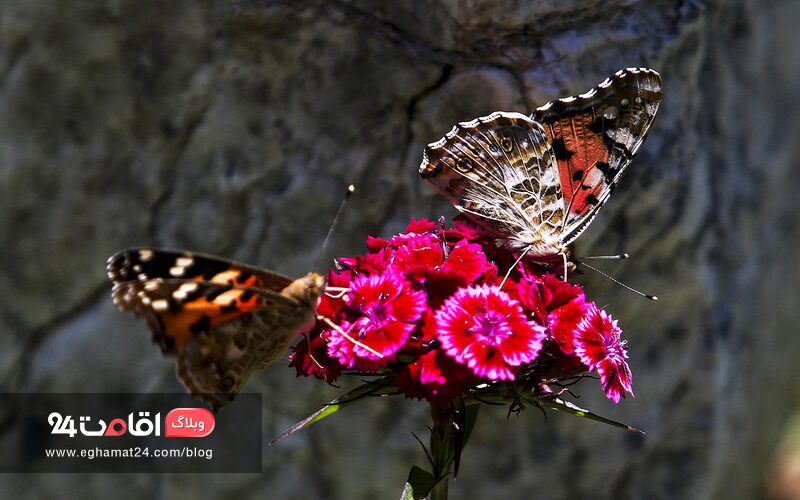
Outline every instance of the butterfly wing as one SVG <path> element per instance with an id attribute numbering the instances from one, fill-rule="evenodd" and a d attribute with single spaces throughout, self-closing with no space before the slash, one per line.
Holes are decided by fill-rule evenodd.
<path id="1" fill-rule="evenodd" d="M 272 272 L 208 256 L 168 250 L 135 249 L 122 252 L 109 258 L 109 275 L 115 283 L 112 294 L 115 303 L 121 310 L 133 313 L 146 321 L 155 341 L 165 354 L 176 354 L 179 376 L 192 393 L 209 402 L 216 409 L 226 404 L 242 389 L 252 373 L 282 358 L 299 331 L 312 325 L 317 302 L 325 287 L 325 278 L 315 273 L 294 281 Z M 279 290 L 260 288 L 256 286 L 276 287 L 286 284 Z M 181 274 L 181 278 L 159 276 L 165 272 L 169 275 Z"/>
<path id="2" fill-rule="evenodd" d="M 231 284 L 238 286 L 253 287 L 266 290 L 279 291 L 289 285 L 293 280 L 275 272 L 214 256 L 180 250 L 152 248 L 133 248 L 119 252 L 108 259 L 107 268 L 109 278 L 115 283 L 130 281 L 145 281 L 152 278 L 175 279 L 187 279 L 210 282 L 224 285 Z"/>
<path id="3" fill-rule="evenodd" d="M 553 235 L 556 228 L 562 227 L 564 212 L 553 150 L 543 128 L 525 115 L 511 112 L 495 112 L 488 116 L 458 124 L 440 140 L 425 147 L 419 172 L 423 179 L 448 198 L 457 209 L 490 236 L 502 238 L 511 249 L 529 248 L 530 255 L 551 255 L 558 252 Z"/>
<path id="4" fill-rule="evenodd" d="M 550 102 L 538 108 L 531 117 L 543 126 L 555 153 L 564 200 L 566 216 L 560 231 L 560 244 L 565 247 L 579 236 L 596 215 L 599 208 L 605 203 L 642 143 L 653 121 L 662 97 L 662 83 L 660 75 L 652 70 L 641 68 L 629 68 L 618 72 L 587 93 Z"/>

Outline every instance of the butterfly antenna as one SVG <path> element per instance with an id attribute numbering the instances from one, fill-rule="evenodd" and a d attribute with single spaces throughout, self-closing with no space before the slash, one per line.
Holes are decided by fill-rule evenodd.
<path id="1" fill-rule="evenodd" d="M 650 295 L 646 294 L 627 285 L 614 278 L 608 274 L 584 262 L 580 264 L 586 267 L 603 276 L 611 281 L 636 294 L 646 298 L 653 301 L 657 301 L 658 297 L 654 295 Z M 614 258 L 614 256 L 601 256 L 593 258 L 600 258 L 609 257 Z M 581 262 L 587 258 L 580 258 Z"/>
<path id="2" fill-rule="evenodd" d="M 322 257 L 325 253 L 330 239 L 339 220 L 344 207 L 349 198 L 355 191 L 355 187 L 353 184 L 349 184 L 347 188 L 344 196 L 328 232 L 320 249 L 313 269 L 319 269 L 319 265 Z"/>
<path id="3" fill-rule="evenodd" d="M 580 258 L 580 260 L 594 259 L 613 260 L 623 260 L 629 258 L 629 254 L 625 253 L 620 253 L 622 254 L 610 255 L 588 256 Z"/>

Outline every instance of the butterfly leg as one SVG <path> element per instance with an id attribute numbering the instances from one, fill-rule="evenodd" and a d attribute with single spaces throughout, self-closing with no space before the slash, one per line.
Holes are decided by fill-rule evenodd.
<path id="1" fill-rule="evenodd" d="M 520 262 L 524 257 L 532 248 L 531 246 L 528 246 L 522 254 L 518 257 L 514 263 L 509 269 L 505 275 L 500 285 L 501 290 L 506 281 L 509 277 L 511 272 Z"/>
<path id="2" fill-rule="evenodd" d="M 326 287 L 325 291 L 326 295 L 332 298 L 337 299 L 342 297 L 346 293 L 350 291 L 350 288 L 332 287 Z M 328 292 L 335 292 L 333 294 Z"/>
<path id="3" fill-rule="evenodd" d="M 308 356 L 317 367 L 324 372 L 325 368 L 316 360 L 311 351 L 311 341 L 308 335 L 304 330 L 302 334 L 308 346 Z"/>

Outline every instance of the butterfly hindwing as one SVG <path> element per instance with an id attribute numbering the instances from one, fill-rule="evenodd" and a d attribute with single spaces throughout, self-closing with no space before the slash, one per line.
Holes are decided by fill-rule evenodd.
<path id="1" fill-rule="evenodd" d="M 563 221 L 563 205 L 553 150 L 541 126 L 523 114 L 510 112 L 495 112 L 488 116 L 457 124 L 442 140 L 426 146 L 419 174 L 436 189 L 447 197 L 459 211 L 492 236 L 506 239 L 510 246 L 523 248 L 533 241 L 540 243 L 533 250 L 533 254 L 546 254 L 550 252 L 546 235 L 554 231 Z"/>
<path id="2" fill-rule="evenodd" d="M 555 100 L 537 109 L 531 117 L 543 126 L 555 153 L 565 205 L 566 217 L 560 238 L 562 246 L 568 245 L 585 229 L 608 198 L 642 143 L 655 116 L 661 100 L 662 84 L 660 75 L 652 70 L 641 68 L 631 68 L 620 71 L 591 90 L 581 95 Z"/>

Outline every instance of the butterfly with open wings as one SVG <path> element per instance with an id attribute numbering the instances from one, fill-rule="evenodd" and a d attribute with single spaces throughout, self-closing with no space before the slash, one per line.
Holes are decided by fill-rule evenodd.
<path id="1" fill-rule="evenodd" d="M 546 260 L 558 256 L 563 258 L 566 273 L 568 247 L 587 227 L 607 200 L 644 140 L 660 104 L 662 93 L 661 76 L 651 69 L 629 68 L 619 71 L 586 93 L 553 101 L 538 108 L 530 117 L 516 112 L 498 112 L 457 125 L 441 139 L 426 146 L 419 172 L 423 179 L 448 198 L 455 208 L 487 235 L 502 240 L 507 248 L 536 260 Z"/>
<path id="2" fill-rule="evenodd" d="M 313 325 L 317 306 L 326 284 L 325 278 L 315 272 L 294 280 L 268 270 L 254 267 L 212 256 L 175 250 L 143 248 L 121 251 L 108 259 L 107 272 L 114 284 L 112 295 L 114 302 L 121 310 L 132 312 L 146 320 L 154 339 L 164 354 L 176 354 L 179 377 L 193 394 L 209 402 L 215 410 L 231 401 L 253 373 L 284 357 L 290 344 L 300 331 L 305 331 Z"/>

